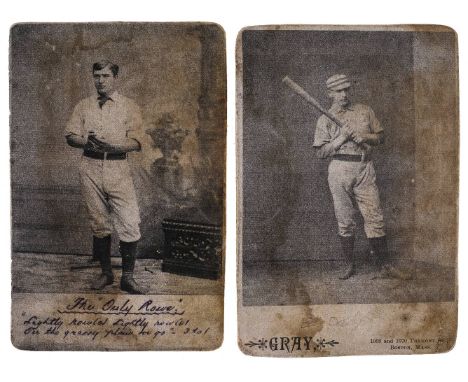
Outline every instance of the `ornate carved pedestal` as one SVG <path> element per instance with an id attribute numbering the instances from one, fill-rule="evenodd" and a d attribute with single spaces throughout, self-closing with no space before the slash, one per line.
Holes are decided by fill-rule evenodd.
<path id="1" fill-rule="evenodd" d="M 162 224 L 165 236 L 164 257 L 162 265 L 162 271 L 203 278 L 217 279 L 221 276 L 222 254 L 222 238 L 220 226 L 175 220 L 171 219 L 164 219 Z"/>

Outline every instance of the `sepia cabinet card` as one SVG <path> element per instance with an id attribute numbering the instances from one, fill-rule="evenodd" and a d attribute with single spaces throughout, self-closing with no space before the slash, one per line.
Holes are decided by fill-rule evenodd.
<path id="1" fill-rule="evenodd" d="M 206 23 L 23 23 L 12 26 L 10 36 L 10 66 L 12 233 L 12 343 L 16 348 L 28 350 L 210 350 L 220 346 L 223 338 L 224 238 L 226 101 L 225 35 L 220 25 Z"/>
<path id="2" fill-rule="evenodd" d="M 238 273 L 239 348 L 247 355 L 285 357 L 333 356 L 360 354 L 414 354 L 447 352 L 454 346 L 457 329 L 457 264 L 459 132 L 457 35 L 450 27 L 426 25 L 360 26 L 310 26 L 275 25 L 248 27 L 240 32 L 237 43 Z"/>

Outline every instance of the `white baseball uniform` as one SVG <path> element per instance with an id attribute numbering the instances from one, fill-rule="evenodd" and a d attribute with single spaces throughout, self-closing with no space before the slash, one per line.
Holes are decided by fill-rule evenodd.
<path id="1" fill-rule="evenodd" d="M 373 162 L 369 159 L 359 161 L 363 153 L 369 158 L 371 149 L 359 145 L 352 141 L 346 141 L 336 152 L 330 143 L 340 135 L 340 128 L 323 114 L 318 120 L 314 140 L 313 147 L 320 148 L 319 157 L 332 157 L 328 171 L 329 172 L 328 181 L 334 204 L 335 214 L 338 224 L 339 235 L 346 237 L 354 236 L 356 227 L 355 215 L 356 211 L 354 205 L 356 204 L 363 217 L 365 233 L 368 238 L 373 238 L 385 236 L 385 229 L 383 213 L 380 204 L 379 192 L 376 183 L 376 177 Z M 351 130 L 358 133 L 379 133 L 383 130 L 372 109 L 366 105 L 358 104 L 351 104 L 343 108 L 334 104 L 329 111 L 341 122 L 348 125 Z"/>
<path id="2" fill-rule="evenodd" d="M 83 155 L 80 165 L 80 177 L 82 193 L 89 215 L 93 235 L 97 237 L 104 237 L 111 234 L 114 227 L 122 241 L 131 242 L 139 240 L 141 236 L 139 227 L 140 215 L 135 191 L 130 169 L 127 159 L 95 159 Z M 94 132 L 98 138 L 102 138 L 109 142 L 116 141 L 126 138 L 131 138 L 141 142 L 142 133 L 141 129 L 142 119 L 139 108 L 135 102 L 128 98 L 114 92 L 104 104 L 100 107 L 97 95 L 86 98 L 79 102 L 75 108 L 65 130 L 65 135 L 74 134 L 86 138 L 90 132 Z"/>

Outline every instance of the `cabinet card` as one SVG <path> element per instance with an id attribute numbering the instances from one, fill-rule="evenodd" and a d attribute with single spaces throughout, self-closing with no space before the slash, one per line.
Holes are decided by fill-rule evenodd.
<path id="1" fill-rule="evenodd" d="M 219 347 L 223 338 L 225 150 L 226 108 L 225 36 L 221 26 L 205 23 L 58 23 L 54 24 L 17 24 L 12 27 L 10 39 L 12 239 L 12 342 L 17 348 L 32 350 L 208 350 Z"/>
<path id="2" fill-rule="evenodd" d="M 452 29 L 442 26 L 397 25 L 393 26 L 298 26 L 277 25 L 244 28 L 239 34 L 237 43 L 238 145 L 238 246 L 239 346 L 244 353 L 257 356 L 297 357 L 363 354 L 405 354 L 446 352 L 454 346 L 457 327 L 457 234 L 459 131 L 457 35 Z"/>

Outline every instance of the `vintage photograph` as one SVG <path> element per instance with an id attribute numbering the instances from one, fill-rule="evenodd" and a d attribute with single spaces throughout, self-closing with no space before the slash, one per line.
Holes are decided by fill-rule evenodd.
<path id="1" fill-rule="evenodd" d="M 384 343 L 379 329 L 400 309 L 429 309 L 428 316 L 418 315 L 421 326 L 428 321 L 435 305 L 449 303 L 422 334 L 437 333 L 442 337 L 438 319 L 446 314 L 444 344 L 423 352 L 441 352 L 454 341 L 456 331 L 458 163 L 459 132 L 458 123 L 458 59 L 456 34 L 451 28 L 432 26 L 262 26 L 245 28 L 239 35 L 237 44 L 238 80 L 238 239 L 240 347 L 247 354 L 290 356 L 293 338 L 310 338 L 311 344 L 297 344 L 300 355 L 387 353 L 410 353 L 419 350 L 405 342 L 394 348 L 374 346 L 369 342 L 349 348 L 354 333 L 338 340 L 329 320 L 340 322 L 339 328 L 375 336 L 376 344 Z M 411 313 L 405 322 L 396 321 L 394 333 L 401 333 L 401 339 L 410 340 Z M 301 335 L 311 322 L 316 334 L 330 333 L 332 339 Z M 388 316 L 369 317 L 368 307 L 388 312 Z M 289 338 L 290 344 L 279 342 L 273 346 L 266 338 Z M 323 317 L 312 316 L 312 306 L 324 313 Z M 256 320 L 254 332 L 251 320 Z"/>
<path id="2" fill-rule="evenodd" d="M 12 233 L 12 341 L 17 348 L 38 350 L 81 350 L 214 349 L 222 343 L 224 271 L 226 92 L 225 35 L 220 25 L 206 23 L 60 23 L 54 24 L 15 24 L 10 32 L 10 66 Z"/>

